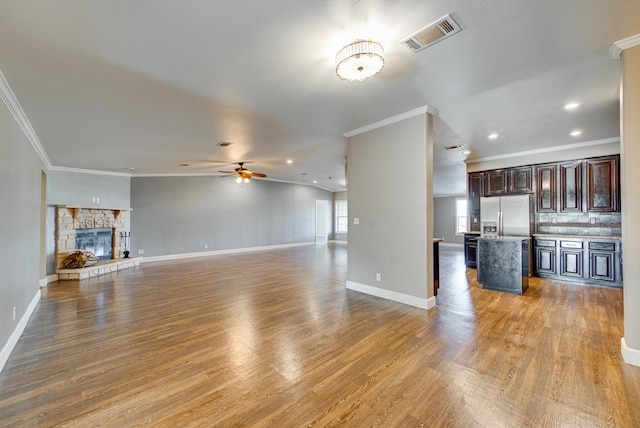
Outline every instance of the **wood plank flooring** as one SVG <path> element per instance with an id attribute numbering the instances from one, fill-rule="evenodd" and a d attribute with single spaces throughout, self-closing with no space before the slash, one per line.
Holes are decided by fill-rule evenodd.
<path id="1" fill-rule="evenodd" d="M 347 253 L 344 245 L 327 245 L 148 264 L 95 279 L 49 284 L 23 335 L 0 376 L 0 427 L 122 427 L 145 426 L 170 427 L 300 427 L 304 426 L 391 427 L 640 427 L 640 368 L 624 364 L 620 354 L 623 321 L 622 290 L 533 279 L 524 297 L 484 290 L 475 282 L 475 270 L 464 268 L 462 250 L 442 247 L 440 286 L 437 308 L 427 311 L 346 290 Z"/>

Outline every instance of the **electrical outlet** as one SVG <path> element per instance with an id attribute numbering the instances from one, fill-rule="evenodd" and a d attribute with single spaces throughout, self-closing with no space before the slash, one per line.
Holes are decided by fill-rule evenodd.
<path id="1" fill-rule="evenodd" d="M 376 273 L 376 281 L 381 281 L 381 275 L 380 273 Z"/>
<path id="2" fill-rule="evenodd" d="M 16 306 L 13 306 L 13 319 L 15 322 L 16 316 Z"/>
<path id="3" fill-rule="evenodd" d="M 204 249 L 207 249 L 208 248 L 208 244 L 204 244 Z"/>
<path id="4" fill-rule="evenodd" d="M 354 225 L 359 225 L 359 218 L 354 218 L 353 221 Z"/>
<path id="5" fill-rule="evenodd" d="M 144 253 L 144 249 L 138 249 L 137 254 L 139 255 L 143 255 Z"/>
<path id="6" fill-rule="evenodd" d="M 596 224 L 596 218 L 594 217 L 595 218 L 590 218 L 590 223 L 592 224 Z"/>
<path id="7" fill-rule="evenodd" d="M 557 220 L 554 216 L 552 219 L 551 217 L 551 223 L 554 224 L 558 221 Z"/>

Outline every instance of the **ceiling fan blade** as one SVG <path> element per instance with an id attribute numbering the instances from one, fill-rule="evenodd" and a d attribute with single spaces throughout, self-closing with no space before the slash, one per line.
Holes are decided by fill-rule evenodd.
<path id="1" fill-rule="evenodd" d="M 262 173 L 251 172 L 249 175 L 253 176 L 251 177 L 256 177 L 265 178 L 268 176 Z"/>
<path id="2" fill-rule="evenodd" d="M 236 174 L 236 172 L 226 171 L 218 171 L 219 173 L 230 174 Z"/>

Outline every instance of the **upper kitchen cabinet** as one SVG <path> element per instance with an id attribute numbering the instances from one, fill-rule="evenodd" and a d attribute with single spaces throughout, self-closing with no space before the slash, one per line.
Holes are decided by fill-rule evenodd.
<path id="1" fill-rule="evenodd" d="M 583 212 L 582 201 L 582 167 L 583 161 L 570 162 L 560 163 L 558 166 L 560 182 L 559 185 L 559 212 L 565 213 L 578 212 Z"/>
<path id="2" fill-rule="evenodd" d="M 484 184 L 484 196 L 497 196 L 507 194 L 509 189 L 508 186 L 508 170 L 504 169 L 500 170 L 496 170 L 486 171 L 484 174 L 485 183 Z"/>
<path id="3" fill-rule="evenodd" d="M 586 193 L 587 211 L 596 212 L 614 212 L 619 211 L 620 207 L 619 176 L 619 159 L 617 155 L 609 157 L 585 160 L 586 178 Z"/>
<path id="4" fill-rule="evenodd" d="M 477 172 L 468 174 L 468 203 L 469 225 L 469 231 L 480 231 L 480 200 L 483 195 L 484 197 L 484 185 L 483 181 L 484 173 L 480 172 Z"/>
<path id="5" fill-rule="evenodd" d="M 536 166 L 536 206 L 538 212 L 557 212 L 557 187 L 556 182 L 558 166 L 553 164 L 551 165 L 542 165 Z"/>
<path id="6" fill-rule="evenodd" d="M 532 166 L 526 166 L 524 167 L 512 168 L 508 169 L 508 189 L 510 194 L 529 193 L 533 192 L 532 179 Z"/>

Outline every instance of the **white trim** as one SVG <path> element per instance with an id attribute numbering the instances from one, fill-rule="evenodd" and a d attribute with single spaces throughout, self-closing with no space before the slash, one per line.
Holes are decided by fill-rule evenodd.
<path id="1" fill-rule="evenodd" d="M 67 172 L 89 174 L 101 175 L 116 176 L 127 177 L 131 177 L 132 175 L 131 173 L 117 172 L 105 171 L 76 168 L 66 167 L 53 166 L 49 167 L 49 171 Z"/>
<path id="2" fill-rule="evenodd" d="M 452 197 L 459 198 L 466 198 L 466 194 L 462 193 L 463 194 L 457 193 L 455 194 L 445 194 L 433 195 L 433 198 L 443 198 L 447 197 L 448 198 Z"/>
<path id="3" fill-rule="evenodd" d="M 37 135 L 31 125 L 26 115 L 11 88 L 5 78 L 1 70 L 0 71 L 0 97 L 7 107 L 40 158 L 46 167 L 50 168 L 52 164 L 41 143 Z"/>
<path id="4" fill-rule="evenodd" d="M 536 154 L 567 150 L 600 145 L 617 142 L 620 142 L 620 137 L 612 137 L 604 139 L 578 143 L 559 146 L 537 149 L 526 151 L 507 154 L 467 160 L 466 164 L 471 164 L 486 161 L 505 159 Z"/>
<path id="5" fill-rule="evenodd" d="M 342 240 L 330 240 L 327 242 L 335 244 L 347 245 L 348 243 L 348 241 Z"/>
<path id="6" fill-rule="evenodd" d="M 623 336 L 621 339 L 621 350 L 625 363 L 640 367 L 640 350 L 628 347 Z"/>
<path id="7" fill-rule="evenodd" d="M 429 105 L 421 107 L 380 121 L 343 133 L 344 137 L 348 138 L 365 132 L 395 123 L 422 114 L 428 113 L 435 116 L 439 113 L 438 109 Z"/>
<path id="8" fill-rule="evenodd" d="M 22 334 L 28 322 L 40 299 L 41 294 L 39 289 L 30 303 L 22 317 L 18 323 L 14 331 L 9 338 L 9 339 L 0 352 L 0 372 L 1 372 Z"/>
<path id="9" fill-rule="evenodd" d="M 346 283 L 346 288 L 351 290 L 393 301 L 416 307 L 423 309 L 430 309 L 436 306 L 436 297 L 431 297 L 426 299 L 405 294 L 390 290 L 375 287 L 347 280 Z"/>
<path id="10" fill-rule="evenodd" d="M 623 50 L 640 45 L 640 34 L 639 34 L 621 40 L 613 43 L 614 44 L 610 47 L 609 54 L 610 58 L 615 60 L 619 60 L 621 56 Z"/>
<path id="11" fill-rule="evenodd" d="M 438 245 L 441 247 L 447 247 L 460 248 L 464 248 L 464 244 L 443 242 Z"/>
<path id="12" fill-rule="evenodd" d="M 266 251 L 280 249 L 316 245 L 316 242 L 305 242 L 303 243 L 285 244 L 255 247 L 238 248 L 234 249 L 220 250 L 209 251 L 205 252 L 187 253 L 158 256 L 145 257 L 141 258 L 140 263 L 164 261 L 193 258 L 204 257 L 252 252 Z"/>
<path id="13" fill-rule="evenodd" d="M 39 281 L 39 288 L 43 288 L 47 287 L 48 281 L 48 277 L 44 277 L 46 278 L 41 278 Z"/>
<path id="14" fill-rule="evenodd" d="M 54 282 L 57 282 L 59 279 L 59 277 L 57 273 L 49 275 L 48 275 L 46 279 L 47 279 L 47 284 Z"/>

